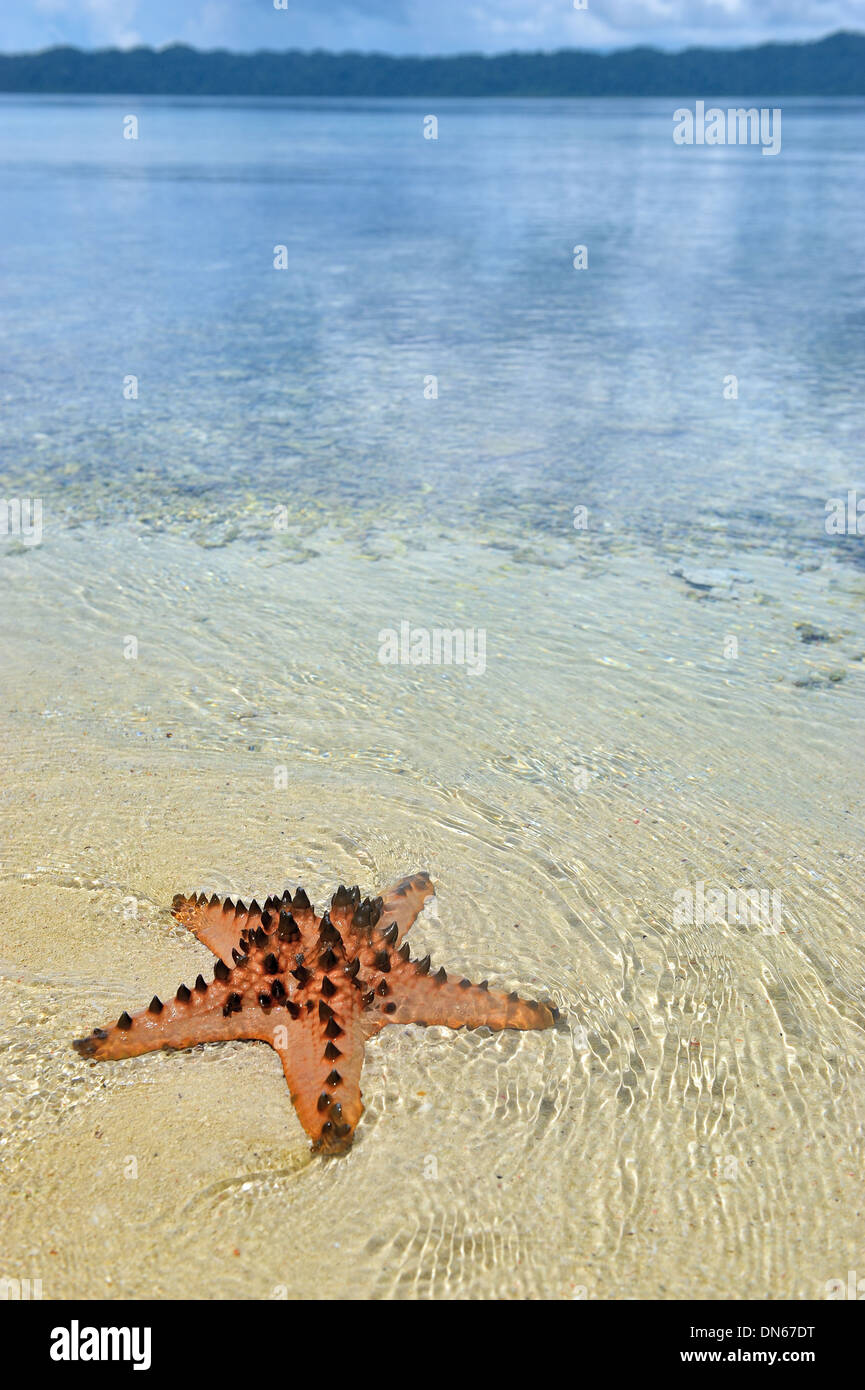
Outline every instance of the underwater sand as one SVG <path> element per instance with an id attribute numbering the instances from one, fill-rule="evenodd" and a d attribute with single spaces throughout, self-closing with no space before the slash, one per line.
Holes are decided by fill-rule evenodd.
<path id="1" fill-rule="evenodd" d="M 828 1281 L 862 1265 L 865 1237 L 862 1174 L 865 1066 L 861 737 L 865 675 L 864 575 L 831 555 L 806 567 L 758 550 L 727 559 L 738 572 L 701 589 L 673 574 L 678 557 L 566 535 L 531 554 L 429 525 L 423 535 L 369 528 L 350 541 L 328 528 L 281 536 L 263 518 L 258 538 L 209 547 L 135 526 L 47 530 L 42 545 L 2 551 L 5 748 L 0 1132 L 2 1273 L 42 1281 L 43 1298 L 822 1298 Z M 301 881 L 319 902 L 342 880 L 370 891 L 420 866 L 431 871 L 439 896 L 412 929 L 412 949 L 470 977 L 556 999 L 563 1017 L 555 1032 L 522 1034 L 393 1027 L 368 1045 L 362 1083 L 366 1108 L 350 1155 L 326 1162 L 310 1154 L 275 1055 L 266 1045 L 239 1042 L 100 1065 L 80 1061 L 69 1040 L 208 969 L 210 954 L 169 917 L 172 894 L 202 888 L 249 897 Z M 486 628 L 487 671 L 379 665 L 377 632 L 402 621 Z M 784 907 L 778 933 L 744 923 L 673 925 L 674 894 L 696 884 L 776 890 Z M 138 658 L 123 657 L 127 636 L 138 636 Z M 806 620 L 827 640 L 802 641 Z"/>

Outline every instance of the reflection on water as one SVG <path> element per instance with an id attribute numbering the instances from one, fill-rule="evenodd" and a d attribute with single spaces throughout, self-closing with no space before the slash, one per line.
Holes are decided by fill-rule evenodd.
<path id="1" fill-rule="evenodd" d="M 6 102 L 4 254 L 11 268 L 4 492 L 44 499 L 42 544 L 1 543 L 5 837 L 2 859 L 2 1275 L 42 1279 L 45 1297 L 819 1297 L 861 1259 L 862 1122 L 865 1117 L 860 739 L 865 648 L 857 539 L 830 541 L 822 527 L 825 498 L 856 485 L 863 355 L 853 325 L 862 283 L 851 230 L 861 171 L 850 110 L 792 107 L 781 159 L 755 162 L 736 149 L 700 161 L 668 144 L 664 103 L 444 104 L 436 147 L 420 139 L 421 113 L 409 105 L 141 103 L 142 140 L 131 150 L 118 138 L 122 102 Z M 249 897 L 300 880 L 321 900 L 341 880 L 371 890 L 419 866 L 433 873 L 439 897 L 413 930 L 414 949 L 476 980 L 556 997 L 563 1021 L 555 1032 L 519 1035 L 393 1028 L 367 1048 L 364 1117 L 349 1158 L 313 1160 L 269 1048 L 244 1043 L 88 1067 L 67 1046 L 85 1027 L 191 978 L 209 962 L 166 911 L 175 892 L 202 888 Z M 401 624 L 485 631 L 485 668 L 379 663 L 380 632 Z M 779 921 L 676 911 L 711 891 L 774 893 Z M 806 267 L 817 179 L 826 256 Z M 574 243 L 592 247 L 585 276 L 569 267 Z M 289 246 L 291 270 L 270 269 L 274 244 Z M 741 379 L 737 402 L 720 394 L 729 371 Z M 139 377 L 138 401 L 122 400 L 126 375 Z"/>
<path id="2" fill-rule="evenodd" d="M 437 141 L 423 140 L 422 108 L 413 103 L 137 101 L 140 140 L 121 138 L 128 97 L 54 103 L 5 97 L 1 151 L 7 293 L 1 357 L 10 365 L 4 471 L 6 492 L 43 490 L 65 516 L 133 516 L 160 527 L 192 521 L 251 523 L 279 503 L 327 517 L 334 503 L 357 512 L 562 533 L 578 503 L 589 507 L 594 526 L 623 534 L 733 534 L 739 543 L 813 545 L 828 494 L 864 482 L 854 441 L 862 437 L 864 276 L 857 246 L 865 176 L 860 150 L 861 102 L 787 103 L 784 157 L 767 160 L 749 148 L 691 149 L 674 146 L 669 101 L 444 102 Z M 588 270 L 573 269 L 573 246 L 588 247 Z M 287 270 L 273 269 L 276 246 L 286 247 Z M 138 399 L 124 399 L 123 380 L 138 380 Z M 738 400 L 724 399 L 729 376 L 739 379 Z M 429 377 L 438 378 L 438 398 L 424 396 Z"/>

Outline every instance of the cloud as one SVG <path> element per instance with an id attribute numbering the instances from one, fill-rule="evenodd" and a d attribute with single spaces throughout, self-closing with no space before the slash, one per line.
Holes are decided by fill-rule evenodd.
<path id="1" fill-rule="evenodd" d="M 18 0 L 0 13 L 0 50 L 21 51 L 60 42 L 92 46 L 143 42 L 157 46 L 182 41 L 206 47 L 376 49 L 405 54 L 573 46 L 609 48 L 639 43 L 675 48 L 691 43 L 746 44 L 765 40 L 817 37 L 841 28 L 863 28 L 862 0 L 588 0 L 588 9 L 576 11 L 570 0 L 287 0 L 286 9 L 275 10 L 273 0 L 101 0 Z"/>
<path id="2" fill-rule="evenodd" d="M 644 31 L 652 27 L 667 28 L 681 32 L 694 32 L 706 29 L 726 34 L 730 29 L 778 31 L 794 28 L 809 28 L 820 34 L 845 26 L 855 28 L 862 20 L 860 0 L 589 0 L 591 11 L 613 30 Z"/>
<path id="3" fill-rule="evenodd" d="M 33 10 L 36 15 L 45 15 L 47 27 L 65 29 L 68 25 L 84 35 L 78 42 L 95 46 L 131 47 L 141 42 L 141 35 L 135 25 L 140 0 L 33 0 Z"/>

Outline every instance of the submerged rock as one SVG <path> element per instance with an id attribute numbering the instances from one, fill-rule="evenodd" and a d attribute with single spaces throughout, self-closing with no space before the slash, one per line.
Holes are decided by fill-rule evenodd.
<path id="1" fill-rule="evenodd" d="M 680 563 L 669 572 L 675 577 L 680 577 L 690 588 L 707 593 L 717 589 L 731 595 L 736 584 L 748 584 L 753 583 L 752 577 L 741 571 L 729 568 L 699 567 Z"/>
<path id="2" fill-rule="evenodd" d="M 797 689 L 828 689 L 844 680 L 846 676 L 846 671 L 840 668 L 834 668 L 825 672 L 807 672 L 797 677 L 793 678 L 792 683 Z"/>
<path id="3" fill-rule="evenodd" d="M 807 621 L 798 621 L 793 624 L 801 641 L 805 643 L 820 643 L 824 642 L 833 643 L 840 640 L 838 636 L 830 634 Z"/>

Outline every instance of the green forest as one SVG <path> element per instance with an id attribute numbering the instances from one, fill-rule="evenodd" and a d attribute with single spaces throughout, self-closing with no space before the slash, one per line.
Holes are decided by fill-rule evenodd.
<path id="1" fill-rule="evenodd" d="M 397 57 L 374 53 L 200 51 L 183 45 L 154 49 L 84 51 L 60 46 L 36 54 L 0 55 L 0 91 L 21 93 L 142 94 L 221 96 L 489 97 L 658 96 L 865 96 L 865 34 L 839 33 L 816 42 L 766 45 L 743 49 L 692 48 L 675 54 L 644 47 L 606 54 L 570 49 L 546 53 L 515 52 L 489 56 L 470 54 L 447 57 Z"/>

